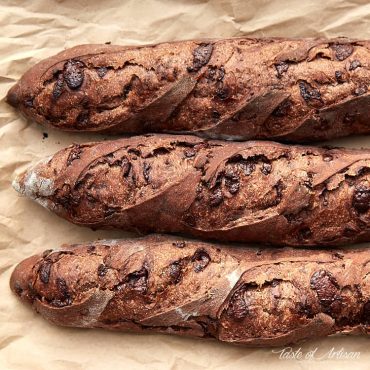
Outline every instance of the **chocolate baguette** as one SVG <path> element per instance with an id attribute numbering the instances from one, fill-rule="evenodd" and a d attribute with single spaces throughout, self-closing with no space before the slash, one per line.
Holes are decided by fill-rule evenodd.
<path id="1" fill-rule="evenodd" d="M 31 197 L 60 216 L 76 224 L 97 228 L 120 228 L 128 231 L 178 233 L 219 240 L 266 243 L 277 245 L 302 246 L 337 245 L 370 240 L 370 150 L 330 149 L 299 146 L 291 146 L 270 142 L 241 142 L 205 141 L 194 136 L 154 135 L 70 146 L 31 168 L 14 180 L 13 187 L 23 195 Z"/>
<path id="2" fill-rule="evenodd" d="M 370 132 L 370 99 L 368 91 L 370 80 L 370 42 L 342 38 L 329 40 L 325 39 L 259 39 L 237 38 L 220 40 L 186 41 L 144 46 L 83 45 L 66 50 L 39 63 L 28 71 L 8 93 L 7 99 L 10 104 L 20 109 L 27 117 L 63 130 L 134 134 L 150 132 L 194 133 L 205 137 L 240 140 L 255 139 L 270 139 L 285 141 L 312 141 Z"/>
<path id="3" fill-rule="evenodd" d="M 354 250 L 321 250 L 232 248 L 221 245 L 161 236 L 151 236 L 141 239 L 101 241 L 88 244 L 66 245 L 57 251 L 49 250 L 25 260 L 18 265 L 11 276 L 11 289 L 24 301 L 31 304 L 35 310 L 52 323 L 64 326 L 178 334 L 206 338 L 252 346 L 281 346 L 336 333 L 351 334 L 370 334 L 370 250 L 365 248 Z"/>

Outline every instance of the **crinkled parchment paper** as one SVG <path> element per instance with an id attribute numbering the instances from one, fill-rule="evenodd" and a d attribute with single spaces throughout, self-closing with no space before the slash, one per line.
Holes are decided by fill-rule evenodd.
<path id="1" fill-rule="evenodd" d="M 101 136 L 69 134 L 44 129 L 22 118 L 4 102 L 5 93 L 19 77 L 36 62 L 65 48 L 84 43 L 140 44 L 201 37 L 225 37 L 246 35 L 299 37 L 310 36 L 345 36 L 370 39 L 370 5 L 365 1 L 325 0 L 299 0 L 254 1 L 232 0 L 216 1 L 186 0 L 176 1 L 154 0 L 145 1 L 95 0 L 54 1 L 50 0 L 20 1 L 1 0 L 0 6 L 0 249 L 0 369 L 7 369 L 159 369 L 278 369 L 370 369 L 370 340 L 363 337 L 332 337 L 293 347 L 296 352 L 301 347 L 302 356 L 317 348 L 314 360 L 283 360 L 269 349 L 249 349 L 214 342 L 160 335 L 138 335 L 97 330 L 55 328 L 19 302 L 11 293 L 8 287 L 9 276 L 15 264 L 31 254 L 66 243 L 86 241 L 104 237 L 127 237 L 123 232 L 97 232 L 71 225 L 29 200 L 18 197 L 10 182 L 16 173 L 26 168 L 30 162 L 50 154 L 70 143 L 101 139 Z M 360 352 L 360 358 L 349 360 L 329 359 L 327 353 L 334 347 L 334 351 Z M 347 146 L 370 146 L 370 137 L 343 139 L 336 142 Z M 44 131 L 49 136 L 43 139 Z"/>

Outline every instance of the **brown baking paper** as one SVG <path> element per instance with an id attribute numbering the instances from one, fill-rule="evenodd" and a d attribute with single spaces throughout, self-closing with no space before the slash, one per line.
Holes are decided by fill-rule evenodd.
<path id="1" fill-rule="evenodd" d="M 25 71 L 40 59 L 50 56 L 68 47 L 83 43 L 97 43 L 136 44 L 205 37 L 225 37 L 246 35 L 298 37 L 311 36 L 370 38 L 370 5 L 365 1 L 326 0 L 308 1 L 287 0 L 271 1 L 211 1 L 189 0 L 175 1 L 153 0 L 146 1 L 82 0 L 63 1 L 41 0 L 36 1 L 2 0 L 0 4 L 0 151 L 0 369 L 131 369 L 255 369 L 325 369 L 329 368 L 365 370 L 370 368 L 369 338 L 361 337 L 332 337 L 294 346 L 291 351 L 273 353 L 271 349 L 251 349 L 215 342 L 161 335 L 142 335 L 83 329 L 69 329 L 52 326 L 19 302 L 11 293 L 8 286 L 10 274 L 16 263 L 32 254 L 67 243 L 79 242 L 102 238 L 128 237 L 125 233 L 118 231 L 96 232 L 69 224 L 30 200 L 19 197 L 11 187 L 11 179 L 31 163 L 73 142 L 103 139 L 100 135 L 69 134 L 43 128 L 22 118 L 4 102 L 5 93 Z M 340 144 L 352 147 L 370 146 L 370 137 L 342 139 L 331 144 Z"/>

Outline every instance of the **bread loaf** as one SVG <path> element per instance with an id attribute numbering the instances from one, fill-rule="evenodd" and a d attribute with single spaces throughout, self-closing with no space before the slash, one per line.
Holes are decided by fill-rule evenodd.
<path id="1" fill-rule="evenodd" d="M 204 137 L 242 140 L 251 139 L 270 139 L 290 141 L 308 141 L 328 139 L 353 134 L 370 133 L 370 97 L 368 91 L 370 80 L 369 62 L 370 58 L 369 42 L 344 39 L 262 39 L 234 38 L 236 39 L 186 41 L 144 46 L 83 45 L 66 50 L 41 62 L 29 70 L 9 92 L 7 98 L 9 103 L 17 107 L 28 117 L 64 130 L 81 131 L 93 131 L 113 133 L 178 132 L 199 134 Z"/>
<path id="2" fill-rule="evenodd" d="M 153 236 L 140 239 L 103 241 L 87 244 L 63 246 L 60 250 L 48 250 L 25 260 L 17 266 L 11 277 L 11 288 L 22 300 L 27 302 L 46 319 L 58 325 L 77 327 L 100 328 L 141 332 L 155 332 L 217 339 L 222 341 L 254 346 L 282 346 L 335 333 L 354 334 L 370 334 L 370 252 L 367 248 L 350 251 L 319 250 L 231 248 L 220 245 L 160 236 Z"/>
<path id="3" fill-rule="evenodd" d="M 370 240 L 370 150 L 329 149 L 299 146 L 288 146 L 271 142 L 242 142 L 206 141 L 194 136 L 153 135 L 129 138 L 112 141 L 72 145 L 29 169 L 14 180 L 14 187 L 22 194 L 30 197 L 73 223 L 94 228 L 120 228 L 128 231 L 180 233 L 201 237 L 229 241 L 255 242 L 295 246 L 336 245 Z"/>

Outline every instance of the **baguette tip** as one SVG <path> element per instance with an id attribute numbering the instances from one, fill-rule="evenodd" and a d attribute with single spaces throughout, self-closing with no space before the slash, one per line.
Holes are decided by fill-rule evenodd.
<path id="1" fill-rule="evenodd" d="M 50 157 L 47 158 L 42 160 L 21 174 L 15 177 L 12 183 L 12 187 L 22 196 L 27 197 L 35 201 L 44 207 L 48 209 L 52 209 L 54 205 L 52 201 L 47 198 L 54 194 L 55 189 L 53 180 L 49 178 L 44 176 L 45 175 L 43 171 L 45 163 L 47 163 L 50 159 Z"/>
<path id="2" fill-rule="evenodd" d="M 34 299 L 34 292 L 32 288 L 33 280 L 33 269 L 36 264 L 40 258 L 38 255 L 34 255 L 19 263 L 15 268 L 12 273 L 10 278 L 9 285 L 12 292 L 18 296 L 21 300 L 32 304 Z"/>
<path id="3" fill-rule="evenodd" d="M 16 108 L 19 106 L 20 102 L 20 90 L 18 82 L 17 84 L 12 87 L 8 92 L 6 97 L 6 101 L 7 103 L 15 108 Z"/>
<path id="4" fill-rule="evenodd" d="M 20 184 L 21 183 L 20 178 L 22 176 L 18 176 L 13 179 L 12 184 L 13 189 L 17 191 L 20 195 L 24 195 L 23 192 L 22 188 Z"/>
<path id="5" fill-rule="evenodd" d="M 33 199 L 51 196 L 54 192 L 54 181 L 49 178 L 44 176 L 44 165 L 49 161 L 51 157 L 46 158 L 41 160 L 24 172 L 14 178 L 12 185 L 15 190 L 23 196 L 26 196 Z"/>

